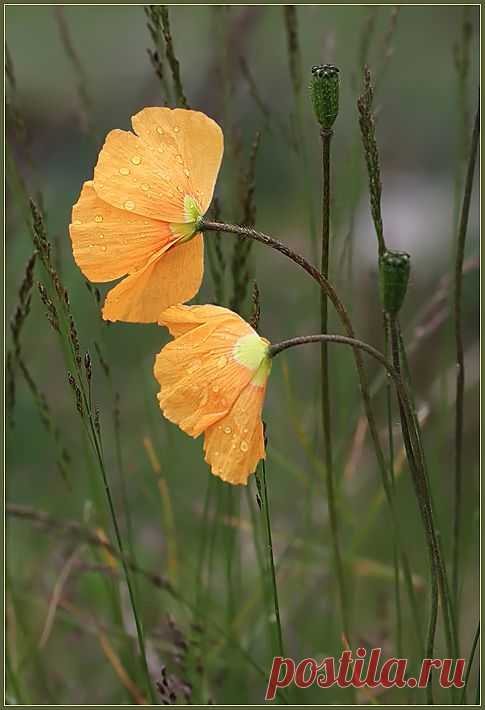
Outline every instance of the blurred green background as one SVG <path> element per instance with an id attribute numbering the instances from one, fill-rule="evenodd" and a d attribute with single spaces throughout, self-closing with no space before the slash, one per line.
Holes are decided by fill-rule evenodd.
<path id="1" fill-rule="evenodd" d="M 455 6 L 401 7 L 385 58 L 393 7 L 301 6 L 297 11 L 302 70 L 301 123 L 307 169 L 280 128 L 293 122 L 295 111 L 282 6 L 172 6 L 170 11 L 173 39 L 189 104 L 219 121 L 226 135 L 226 153 L 216 192 L 225 221 L 242 219 L 235 186 L 247 161 L 256 130 L 262 130 L 256 166 L 256 225 L 312 259 L 315 250 L 309 232 L 309 202 L 319 220 L 320 138 L 305 90 L 313 63 L 334 62 L 341 70 L 341 106 L 333 143 L 332 279 L 351 312 L 356 333 L 382 350 L 383 342 L 376 274 L 376 243 L 369 214 L 367 186 L 356 111 L 363 56 L 379 80 L 376 97 L 377 131 L 382 166 L 384 228 L 388 245 L 411 253 L 413 276 L 401 318 L 408 342 L 417 342 L 411 361 L 442 540 L 449 560 L 453 490 L 454 373 L 452 328 L 445 316 L 451 289 L 444 284 L 444 298 L 433 308 L 435 294 L 451 269 L 459 176 L 463 171 L 461 111 L 453 47 L 461 42 L 463 21 L 471 23 L 467 96 L 469 127 L 475 110 L 479 70 L 479 9 Z M 152 44 L 142 6 L 67 6 L 62 15 L 83 71 L 90 106 L 87 112 L 79 97 L 78 76 L 63 44 L 54 6 L 7 6 L 7 43 L 17 87 L 9 96 L 27 128 L 27 145 L 13 126 L 8 127 L 9 152 L 34 195 L 40 190 L 57 267 L 69 293 L 83 348 L 90 351 L 95 362 L 94 395 L 99 407 L 108 472 L 120 504 L 119 467 L 113 433 L 115 393 L 119 394 L 122 456 L 139 563 L 161 574 L 176 574 L 168 564 L 171 544 L 176 546 L 177 584 L 189 598 L 195 598 L 200 542 L 207 525 L 215 539 L 211 593 L 197 622 L 207 629 L 213 617 L 268 671 L 271 655 L 245 491 L 212 480 L 212 518 L 204 523 L 203 508 L 208 476 L 199 441 L 192 441 L 159 415 L 152 369 L 154 357 L 168 338 L 158 326 L 101 323 L 98 308 L 72 258 L 67 227 L 83 181 L 90 178 L 105 134 L 112 128 L 130 128 L 130 117 L 145 106 L 163 104 L 161 88 L 146 51 Z M 268 471 L 286 653 L 294 657 L 340 655 L 341 645 L 320 452 L 318 387 L 319 353 L 317 346 L 293 350 L 274 364 L 265 411 L 269 437 Z M 92 622 L 110 624 L 103 578 L 87 565 L 76 563 L 60 596 L 83 614 L 59 607 L 46 645 L 37 652 L 54 585 L 74 549 L 72 539 L 39 532 L 27 522 L 8 519 L 9 635 L 13 658 L 32 702 L 81 703 L 121 703 L 132 699 L 115 674 L 93 630 Z M 64 518 L 101 524 L 90 494 L 88 467 L 79 424 L 59 346 L 35 289 L 31 311 L 22 335 L 24 357 L 40 390 L 44 393 L 70 461 L 66 480 L 56 468 L 56 450 L 20 373 L 16 375 L 16 402 L 7 433 L 7 499 Z M 352 359 L 344 349 L 331 352 L 332 392 L 341 527 L 352 595 L 354 640 L 393 653 L 392 545 L 386 508 L 382 505 L 364 536 L 367 516 L 380 489 L 375 460 L 367 438 L 359 450 L 354 436 L 361 409 Z M 466 355 L 464 526 L 460 596 L 462 653 L 468 653 L 478 616 L 478 412 L 479 224 L 477 191 L 475 187 L 467 239 L 468 270 L 464 282 L 464 332 Z M 261 293 L 261 332 L 273 341 L 318 331 L 319 294 L 314 284 L 288 260 L 255 244 L 250 262 Z M 262 702 L 264 681 L 229 643 L 213 641 L 214 631 L 208 643 L 203 687 L 195 701 Z M 154 677 L 164 663 L 178 671 L 165 615 L 170 612 L 182 634 L 189 635 L 194 617 L 167 595 L 141 582 L 139 587 Z M 6 317 L 14 313 L 23 272 L 33 248 L 19 198 L 8 181 Z M 399 483 L 399 507 L 414 571 L 426 584 L 426 557 L 421 526 L 406 467 Z M 290 696 L 297 703 L 348 702 L 338 691 L 311 689 Z M 262 113 L 240 68 L 243 57 L 270 115 Z M 208 268 L 198 302 L 214 301 L 214 286 Z M 408 704 L 420 697 L 393 690 L 381 700 Z M 112 372 L 110 386 L 95 356 L 97 342 Z M 173 526 L 156 481 L 161 475 L 172 507 Z M 374 400 L 384 438 L 384 392 Z M 224 253 L 229 265 L 235 238 L 223 236 Z M 125 632 L 131 628 L 130 614 L 121 583 Z M 153 449 L 161 469 L 155 474 L 148 452 Z M 423 614 L 427 603 L 423 584 L 418 591 Z M 232 282 L 228 265 L 225 288 L 230 297 Z M 351 241 L 353 267 L 343 246 Z M 243 520 L 235 528 L 224 514 Z M 374 363 L 368 363 L 371 376 L 379 374 Z M 332 330 L 340 329 L 332 314 Z"/>

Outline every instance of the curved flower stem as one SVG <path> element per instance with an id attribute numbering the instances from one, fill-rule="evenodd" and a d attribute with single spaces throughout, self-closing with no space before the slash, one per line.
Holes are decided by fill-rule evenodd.
<path id="1" fill-rule="evenodd" d="M 328 347 L 326 341 L 321 342 L 321 405 L 327 500 L 334 560 L 339 592 L 343 633 L 350 644 L 350 630 L 348 600 L 340 543 L 337 508 L 337 499 L 335 489 L 335 479 L 332 443 L 332 427 L 329 386 L 329 368 Z M 321 128 L 322 148 L 322 235 L 321 258 L 321 274 L 328 280 L 329 268 L 330 236 L 330 153 L 331 139 L 333 134 L 332 130 Z M 321 331 L 324 335 L 328 330 L 328 299 L 326 291 L 322 288 L 320 301 Z"/>
<path id="2" fill-rule="evenodd" d="M 378 431 L 371 404 L 371 398 L 367 376 L 364 366 L 361 350 L 355 345 L 353 351 L 364 408 L 374 448 L 383 487 L 390 510 L 394 536 L 401 546 L 404 578 L 413 613 L 417 636 L 420 646 L 424 652 L 422 637 L 422 630 L 416 610 L 410 565 L 402 544 L 399 521 L 392 497 L 387 474 L 387 466 L 379 438 Z M 278 240 L 264 233 L 251 228 L 226 223 L 201 220 L 198 227 L 202 231 L 226 232 L 244 238 L 253 239 L 281 253 L 295 263 L 313 278 L 322 290 L 324 290 L 336 311 L 346 333 L 347 338 L 353 339 L 355 335 L 347 310 L 329 281 L 318 269 L 302 256 Z"/>

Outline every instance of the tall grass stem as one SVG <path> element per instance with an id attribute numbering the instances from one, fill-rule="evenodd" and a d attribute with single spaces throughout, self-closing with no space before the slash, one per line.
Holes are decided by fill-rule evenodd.
<path id="1" fill-rule="evenodd" d="M 455 612 L 458 616 L 459 558 L 460 552 L 462 493 L 463 426 L 465 377 L 462 312 L 462 294 L 463 272 L 466 238 L 477 153 L 478 149 L 480 125 L 479 109 L 477 107 L 471 144 L 460 220 L 458 230 L 455 263 L 454 288 L 453 294 L 454 306 L 454 321 L 456 360 L 456 399 L 455 422 L 455 455 L 454 488 L 453 538 L 452 557 L 452 593 L 455 606 Z"/>

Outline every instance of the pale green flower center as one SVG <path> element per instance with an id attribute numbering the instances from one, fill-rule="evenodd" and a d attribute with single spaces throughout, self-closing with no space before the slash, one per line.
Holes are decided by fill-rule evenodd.
<path id="1" fill-rule="evenodd" d="M 236 361 L 256 373 L 252 378 L 251 383 L 258 386 L 264 385 L 270 373 L 272 362 L 268 355 L 269 343 L 254 332 L 240 338 L 235 344 L 233 353 Z"/>
<path id="2" fill-rule="evenodd" d="M 199 223 L 202 217 L 201 211 L 197 203 L 193 197 L 189 195 L 185 195 L 184 200 L 184 214 L 186 221 L 182 223 L 170 223 L 170 230 L 175 238 L 181 238 L 180 242 L 185 242 L 190 240 L 198 231 L 199 227 Z"/>

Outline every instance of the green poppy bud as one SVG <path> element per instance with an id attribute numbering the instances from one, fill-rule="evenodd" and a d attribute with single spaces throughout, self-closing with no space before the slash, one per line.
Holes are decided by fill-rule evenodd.
<path id="1" fill-rule="evenodd" d="M 386 250 L 379 259 L 379 281 L 381 302 L 385 311 L 390 314 L 395 315 L 400 311 L 402 305 L 406 294 L 410 272 L 410 255 L 404 252 Z"/>
<path id="2" fill-rule="evenodd" d="M 322 128 L 329 130 L 332 128 L 338 114 L 339 104 L 339 69 L 335 66 L 330 64 L 312 66 L 312 75 L 310 87 L 311 97 L 316 117 Z"/>

